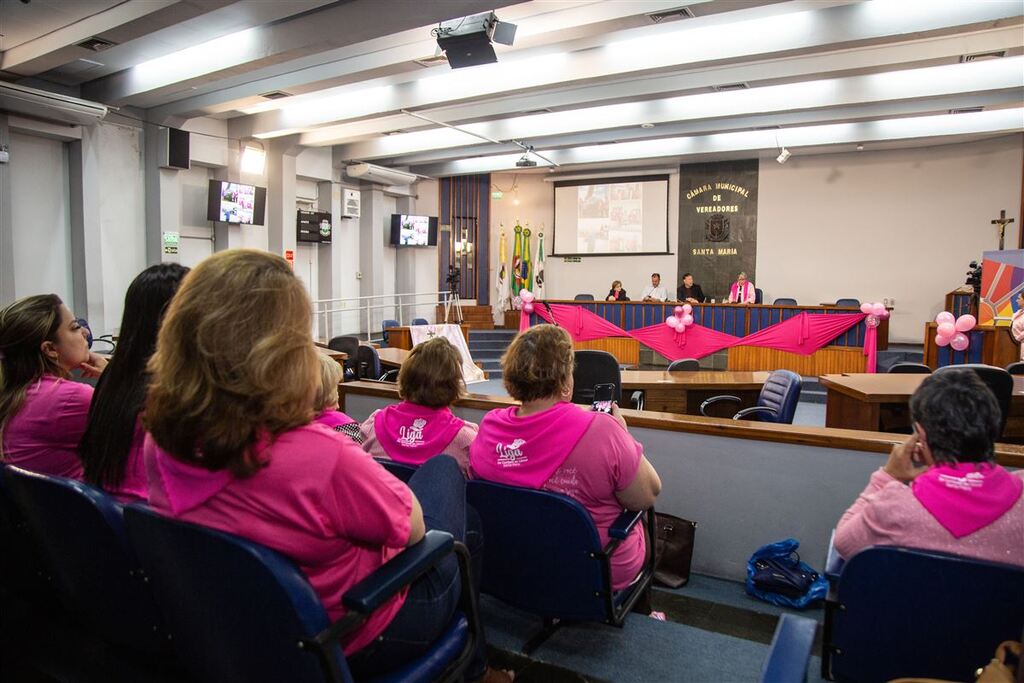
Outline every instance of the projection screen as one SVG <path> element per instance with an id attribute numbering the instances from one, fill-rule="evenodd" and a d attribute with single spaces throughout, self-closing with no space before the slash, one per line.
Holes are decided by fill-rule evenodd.
<path id="1" fill-rule="evenodd" d="M 657 175 L 564 181 L 554 182 L 554 195 L 555 219 L 553 256 L 574 256 L 668 254 L 668 175 Z"/>

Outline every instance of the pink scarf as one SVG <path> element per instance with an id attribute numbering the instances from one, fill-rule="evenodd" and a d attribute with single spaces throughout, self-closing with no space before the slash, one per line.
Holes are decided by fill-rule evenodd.
<path id="1" fill-rule="evenodd" d="M 342 412 L 331 409 L 326 409 L 314 418 L 314 422 L 323 424 L 333 429 L 340 426 L 354 423 L 357 421 Z"/>
<path id="2" fill-rule="evenodd" d="M 452 414 L 449 408 L 434 409 L 404 401 L 398 404 L 388 406 L 377 413 L 374 419 L 374 428 L 375 436 L 389 457 L 398 462 L 416 465 L 422 464 L 431 457 L 441 454 L 466 423 Z"/>
<path id="3" fill-rule="evenodd" d="M 933 517 L 956 538 L 967 536 L 997 520 L 1017 503 L 1021 496 L 1024 482 L 999 466 L 979 463 L 959 463 L 955 465 L 937 465 L 915 479 L 911 485 L 914 496 Z"/>
<path id="4" fill-rule="evenodd" d="M 742 294 L 738 293 L 738 285 L 735 281 L 731 287 L 730 299 L 736 302 L 745 302 L 749 295 L 749 289 L 751 285 L 749 281 L 744 283 Z"/>
<path id="5" fill-rule="evenodd" d="M 597 414 L 567 402 L 560 402 L 551 408 L 527 417 L 517 417 L 518 406 L 490 411 L 483 419 L 477 436 L 470 448 L 470 466 L 476 476 L 482 479 L 535 489 L 540 488 L 564 462 L 593 422 Z"/>

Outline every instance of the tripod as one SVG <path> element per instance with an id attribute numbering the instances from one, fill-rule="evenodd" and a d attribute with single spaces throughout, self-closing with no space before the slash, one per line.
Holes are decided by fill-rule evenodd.
<path id="1" fill-rule="evenodd" d="M 463 321 L 463 316 L 460 297 L 458 291 L 457 284 L 451 284 L 445 304 L 445 323 L 449 323 L 453 308 L 455 312 L 455 322 L 460 325 Z"/>

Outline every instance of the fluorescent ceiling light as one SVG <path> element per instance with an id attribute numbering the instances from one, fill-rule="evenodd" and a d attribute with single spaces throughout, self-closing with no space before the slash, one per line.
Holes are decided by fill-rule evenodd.
<path id="1" fill-rule="evenodd" d="M 266 154 L 265 150 L 251 145 L 246 145 L 243 150 L 241 157 L 240 166 L 242 172 L 246 173 L 259 175 L 263 174 L 265 168 Z"/>
<path id="2" fill-rule="evenodd" d="M 149 90 L 194 78 L 237 65 L 241 60 L 247 60 L 257 42 L 261 27 L 254 27 L 213 39 L 142 63 L 129 70 L 129 78 L 132 86 Z"/>

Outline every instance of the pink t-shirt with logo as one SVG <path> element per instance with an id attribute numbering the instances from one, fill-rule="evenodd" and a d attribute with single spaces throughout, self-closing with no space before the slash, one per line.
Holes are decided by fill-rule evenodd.
<path id="1" fill-rule="evenodd" d="M 94 391 L 93 386 L 46 374 L 28 387 L 24 402 L 18 412 L 9 419 L 3 430 L 3 448 L 4 462 L 34 472 L 82 480 L 83 466 L 77 449 L 87 425 L 89 407 Z"/>
<path id="2" fill-rule="evenodd" d="M 398 553 L 409 542 L 412 492 L 359 448 L 351 439 L 320 424 L 307 424 L 280 435 L 261 455 L 268 464 L 248 479 L 235 479 L 226 471 L 213 472 L 177 461 L 158 447 L 150 435 L 145 441 L 145 459 L 150 488 L 150 505 L 160 513 L 179 519 L 240 535 L 281 552 L 297 562 L 322 601 L 332 622 L 346 614 L 340 600 L 346 591 Z M 350 655 L 363 648 L 385 629 L 405 601 L 406 589 L 376 611 L 353 633 L 342 640 L 343 650 Z"/>
<path id="3" fill-rule="evenodd" d="M 449 443 L 431 455 L 443 453 L 455 458 L 464 476 L 469 476 L 469 449 L 477 435 L 479 429 L 477 424 L 470 422 L 464 422 Z M 363 449 L 373 457 L 392 459 L 376 434 L 375 421 L 380 410 L 375 410 L 359 427 L 365 438 L 362 444 Z"/>

